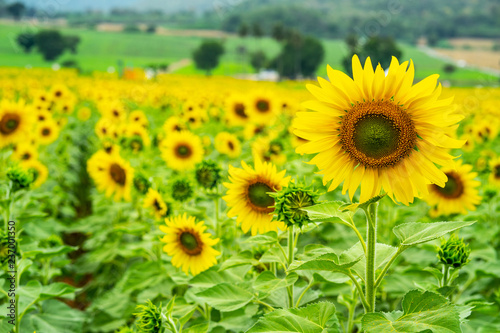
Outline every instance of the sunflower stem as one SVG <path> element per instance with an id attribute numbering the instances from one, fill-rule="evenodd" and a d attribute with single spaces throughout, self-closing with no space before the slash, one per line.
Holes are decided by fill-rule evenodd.
<path id="1" fill-rule="evenodd" d="M 291 263 L 293 262 L 294 256 L 294 225 L 292 225 L 288 227 L 288 257 L 287 255 L 288 267 L 286 268 L 290 267 Z M 287 287 L 288 293 L 289 303 L 289 308 L 293 308 L 294 306 L 293 285 Z"/>
<path id="2" fill-rule="evenodd" d="M 367 219 L 367 238 L 366 271 L 365 285 L 366 293 L 366 298 L 368 305 L 367 312 L 375 312 L 375 297 L 376 293 L 375 280 L 375 264 L 376 252 L 377 220 L 377 216 L 378 202 L 374 202 L 369 205 L 365 211 Z"/>
<path id="3" fill-rule="evenodd" d="M 222 237 L 222 228 L 221 224 L 219 220 L 219 198 L 218 196 L 214 199 L 215 213 L 215 220 L 217 237 L 219 238 L 219 241 L 217 245 L 222 260 L 224 260 L 223 254 Z"/>
<path id="4" fill-rule="evenodd" d="M 448 279 L 450 266 L 446 264 L 444 264 L 443 267 L 443 278 L 442 287 L 446 287 L 448 283 Z"/>

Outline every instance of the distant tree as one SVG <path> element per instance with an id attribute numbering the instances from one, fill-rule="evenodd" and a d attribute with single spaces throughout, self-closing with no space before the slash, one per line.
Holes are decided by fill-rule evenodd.
<path id="1" fill-rule="evenodd" d="M 358 46 L 359 40 L 356 34 L 350 34 L 346 36 L 345 41 L 347 45 L 350 50 L 355 50 Z"/>
<path id="2" fill-rule="evenodd" d="M 130 33 L 136 33 L 141 31 L 137 25 L 135 24 L 127 24 L 123 30 L 123 32 Z"/>
<path id="3" fill-rule="evenodd" d="M 244 38 L 245 37 L 248 35 L 249 31 L 247 24 L 243 23 L 239 26 L 238 33 L 239 36 Z"/>
<path id="4" fill-rule="evenodd" d="M 278 23 L 273 26 L 271 36 L 272 34 L 272 38 L 279 42 L 283 41 L 285 39 L 286 35 L 286 29 L 283 25 L 282 23 Z"/>
<path id="5" fill-rule="evenodd" d="M 26 8 L 24 4 L 20 2 L 16 2 L 11 4 L 6 7 L 7 12 L 16 20 L 20 20 Z"/>
<path id="6" fill-rule="evenodd" d="M 79 36 L 71 35 L 69 36 L 64 36 L 64 39 L 65 47 L 69 49 L 71 53 L 76 54 L 77 52 L 77 47 L 80 42 L 80 38 Z"/>
<path id="7" fill-rule="evenodd" d="M 26 53 L 29 53 L 34 46 L 35 46 L 35 35 L 31 33 L 23 33 L 18 35 L 16 39 L 17 43 L 21 46 Z"/>
<path id="8" fill-rule="evenodd" d="M 146 32 L 151 33 L 156 33 L 157 28 L 156 25 L 152 24 L 148 25 L 148 26 L 146 30 Z"/>
<path id="9" fill-rule="evenodd" d="M 456 71 L 456 66 L 455 66 L 452 64 L 445 64 L 443 67 L 443 71 L 448 74 L 451 74 Z"/>
<path id="10" fill-rule="evenodd" d="M 66 47 L 65 39 L 58 30 L 42 30 L 36 34 L 35 39 L 36 44 L 39 51 L 43 56 L 46 61 L 51 61 L 57 59 L 64 51 Z"/>
<path id="11" fill-rule="evenodd" d="M 220 57 L 224 52 L 224 48 L 219 42 L 215 41 L 206 41 L 201 44 L 199 48 L 194 51 L 193 55 L 193 59 L 197 68 L 203 70 L 205 70 L 207 75 L 210 75 L 211 71 L 218 66 Z"/>
<path id="12" fill-rule="evenodd" d="M 254 37 L 261 38 L 263 35 L 263 31 L 259 23 L 255 22 L 254 22 L 252 26 L 252 34 Z"/>
<path id="13" fill-rule="evenodd" d="M 262 51 L 260 50 L 250 54 L 250 63 L 256 72 L 260 71 L 263 68 L 265 68 L 268 61 L 266 54 Z"/>

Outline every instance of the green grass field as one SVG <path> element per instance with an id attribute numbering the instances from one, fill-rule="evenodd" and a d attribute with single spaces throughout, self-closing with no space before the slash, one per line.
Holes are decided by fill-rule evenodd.
<path id="1" fill-rule="evenodd" d="M 69 59 L 76 60 L 83 71 L 106 70 L 111 66 L 116 66 L 120 59 L 127 66 L 143 66 L 153 63 L 173 63 L 182 59 L 191 58 L 192 53 L 202 41 L 202 37 L 164 36 L 142 33 L 102 32 L 67 28 L 62 32 L 66 34 L 80 35 L 81 40 L 77 54 L 65 53 L 57 62 L 62 62 Z M 416 78 L 421 79 L 433 73 L 441 73 L 441 80 L 449 80 L 455 85 L 465 86 L 491 82 L 499 82 L 497 77 L 468 69 L 457 69 L 453 74 L 447 74 L 442 71 L 445 62 L 431 57 L 413 46 L 405 44 L 399 44 L 403 52 L 403 60 L 413 59 L 416 64 Z M 232 75 L 242 73 L 252 73 L 252 68 L 248 65 L 248 60 L 241 56 L 237 51 L 240 46 L 244 46 L 248 53 L 261 49 L 265 51 L 270 58 L 278 54 L 280 47 L 278 43 L 269 38 L 256 39 L 250 38 L 229 37 L 224 40 L 226 52 L 222 59 L 220 66 L 213 73 L 219 75 Z M 26 54 L 18 47 L 15 41 L 17 34 L 26 31 L 26 26 L 20 25 L 0 25 L 0 65 L 24 67 L 28 65 L 35 67 L 50 67 L 53 62 L 45 62 L 39 53 L 34 52 Z M 324 63 L 319 67 L 317 75 L 326 76 L 326 65 L 330 64 L 333 68 L 342 69 L 341 62 L 343 57 L 348 53 L 343 40 L 323 40 L 326 53 Z M 178 70 L 178 73 L 189 74 L 203 74 L 191 65 Z"/>

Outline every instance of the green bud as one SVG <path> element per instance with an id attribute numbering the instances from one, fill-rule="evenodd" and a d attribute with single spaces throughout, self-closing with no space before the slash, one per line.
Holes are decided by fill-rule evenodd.
<path id="1" fill-rule="evenodd" d="M 471 251 L 469 247 L 462 241 L 464 240 L 459 238 L 453 233 L 447 241 L 442 240 L 441 246 L 438 250 L 438 257 L 443 264 L 449 265 L 455 268 L 461 268 L 469 262 L 468 258 Z"/>
<path id="2" fill-rule="evenodd" d="M 16 191 L 20 189 L 27 188 L 32 184 L 34 179 L 33 174 L 33 173 L 21 167 L 17 166 L 14 166 L 9 168 L 7 172 L 7 177 L 13 182 L 13 186 L 14 186 L 13 190 Z"/>
<path id="3" fill-rule="evenodd" d="M 147 178 L 141 174 L 139 173 L 138 173 L 134 176 L 133 183 L 135 188 L 139 193 L 143 194 L 143 195 L 147 193 L 149 188 L 151 185 Z"/>
<path id="4" fill-rule="evenodd" d="M 178 178 L 180 179 L 175 180 L 172 182 L 171 191 L 171 195 L 174 200 L 182 202 L 189 200 L 192 196 L 194 191 L 193 190 L 191 183 L 188 179 L 182 178 Z"/>
<path id="5" fill-rule="evenodd" d="M 139 333 L 156 333 L 160 332 L 162 326 L 161 303 L 160 307 L 156 307 L 149 299 L 145 305 L 137 305 L 136 309 L 141 311 L 133 314 L 137 317 L 136 326 Z"/>
<path id="6" fill-rule="evenodd" d="M 195 176 L 197 181 L 199 185 L 207 189 L 212 189 L 216 187 L 221 178 L 220 173 L 221 169 L 217 163 L 211 160 L 206 160 L 208 161 L 203 161 L 196 166 Z"/>
<path id="7" fill-rule="evenodd" d="M 39 242 L 39 246 L 42 248 L 52 248 L 63 245 L 63 242 L 60 236 L 53 234 L 47 238 L 42 240 Z"/>
<path id="8" fill-rule="evenodd" d="M 316 204 L 319 194 L 313 191 L 310 186 L 306 187 L 305 185 L 301 184 L 290 183 L 289 186 L 284 188 L 280 192 L 269 194 L 274 198 L 275 204 L 274 216 L 273 220 L 282 221 L 288 226 L 296 225 L 300 227 L 309 223 L 310 220 L 306 212 L 301 209 L 302 208 L 308 207 Z"/>

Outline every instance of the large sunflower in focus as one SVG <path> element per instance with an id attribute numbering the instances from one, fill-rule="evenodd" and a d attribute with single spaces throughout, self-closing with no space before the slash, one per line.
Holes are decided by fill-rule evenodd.
<path id="1" fill-rule="evenodd" d="M 218 243 L 219 239 L 213 239 L 209 233 L 203 233 L 206 229 L 203 221 L 196 223 L 195 218 L 185 215 L 166 219 L 166 226 L 159 226 L 160 230 L 167 234 L 160 240 L 166 244 L 162 250 L 172 257 L 171 263 L 176 267 L 181 267 L 186 274 L 190 271 L 193 276 L 211 267 L 217 263 L 216 256 L 221 253 L 211 247 Z"/>
<path id="2" fill-rule="evenodd" d="M 0 147 L 6 146 L 12 143 L 23 141 L 28 137 L 31 132 L 35 119 L 32 112 L 26 106 L 24 101 L 12 102 L 4 99 L 0 104 Z"/>
<path id="3" fill-rule="evenodd" d="M 450 138 L 455 126 L 463 117 L 455 113 L 451 105 L 452 99 L 439 99 L 441 92 L 441 85 L 436 86 L 438 75 L 431 75 L 413 86 L 414 68 L 412 61 L 400 64 L 394 56 L 386 76 L 380 65 L 374 71 L 369 57 L 363 68 L 356 54 L 352 59 L 354 80 L 343 73 L 328 67 L 329 81 L 319 78 L 320 87 L 308 84 L 307 89 L 319 100 L 306 102 L 303 106 L 315 112 L 298 112 L 294 124 L 296 135 L 309 141 L 295 149 L 299 153 L 317 154 L 309 163 L 316 164 L 324 176 L 323 180 L 324 184 L 330 182 L 329 191 L 335 189 L 343 182 L 343 193 L 349 192 L 351 200 L 358 187 L 361 187 L 360 202 L 365 201 L 378 194 L 382 188 L 393 199 L 407 205 L 417 197 L 427 194 L 427 185 L 432 183 L 444 188 L 447 180 L 447 175 L 435 165 L 448 166 L 452 165 L 453 156 L 448 154 L 448 148 L 460 148 L 464 142 Z"/>
<path id="4" fill-rule="evenodd" d="M 114 153 L 108 154 L 105 150 L 100 150 L 91 157 L 87 163 L 87 169 L 89 174 L 93 179 L 96 185 L 99 190 L 104 192 L 108 198 L 114 194 L 114 200 L 118 201 L 122 199 L 128 201 L 132 199 L 130 194 L 133 181 L 133 175 L 134 171 L 130 164 L 120 157 L 118 153 Z"/>
<path id="5" fill-rule="evenodd" d="M 283 187 L 288 185 L 290 177 L 285 177 L 286 169 L 278 173 L 275 165 L 255 159 L 255 169 L 250 168 L 246 163 L 242 161 L 242 169 L 229 166 L 229 177 L 230 183 L 224 183 L 224 186 L 228 188 L 227 194 L 223 198 L 231 209 L 227 212 L 229 217 L 237 216 L 237 223 L 241 224 L 242 230 L 246 233 L 251 229 L 252 235 L 259 233 L 263 234 L 269 231 L 277 231 L 278 227 L 283 230 L 286 228 L 282 222 L 271 222 L 272 218 L 271 214 L 274 210 L 274 199 L 267 193 L 280 191 Z"/>
<path id="6" fill-rule="evenodd" d="M 478 187 L 482 184 L 478 181 L 473 179 L 477 177 L 477 172 L 471 172 L 472 166 L 467 164 L 463 164 L 459 160 L 454 168 L 443 168 L 442 171 L 447 175 L 448 179 L 444 187 L 440 187 L 434 184 L 429 185 L 429 194 L 424 198 L 431 206 L 435 207 L 431 215 L 438 216 L 459 213 L 466 214 L 468 210 L 475 210 L 477 205 L 481 202 L 481 198 L 478 194 Z"/>
<path id="7" fill-rule="evenodd" d="M 170 168 L 177 170 L 193 170 L 196 164 L 202 161 L 204 152 L 202 142 L 200 137 L 188 131 L 182 131 L 180 132 L 175 132 L 169 133 L 167 138 L 163 140 L 160 149 L 162 153 L 162 157 Z"/>

